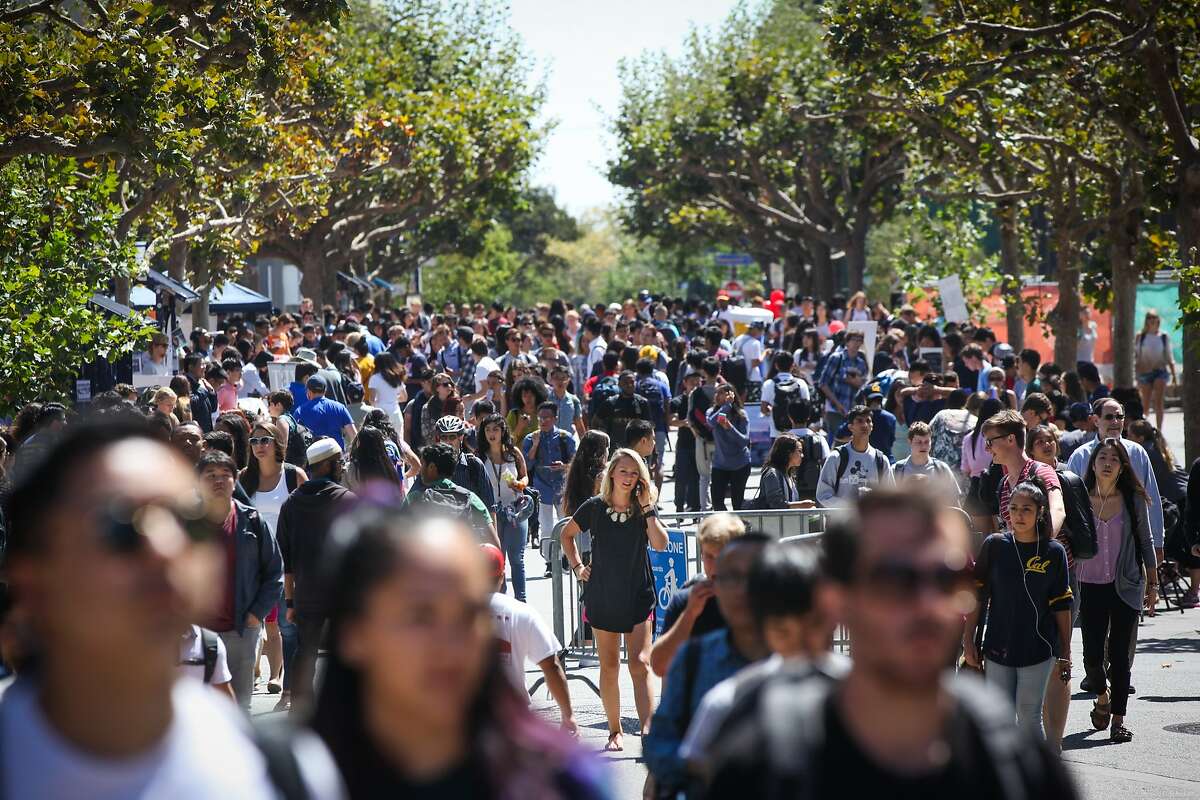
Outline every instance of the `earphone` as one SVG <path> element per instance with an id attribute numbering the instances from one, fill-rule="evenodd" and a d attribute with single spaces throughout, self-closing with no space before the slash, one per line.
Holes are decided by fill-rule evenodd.
<path id="1" fill-rule="evenodd" d="M 1053 657 L 1053 645 L 1041 635 L 1039 624 L 1039 615 L 1036 604 L 1028 588 L 1025 565 L 1021 561 L 1014 530 L 1012 534 L 1012 543 L 1021 573 L 1023 586 L 1030 605 L 1034 612 L 1035 620 L 1034 630 L 1038 637 L 1047 647 L 1050 653 L 1050 657 Z M 1040 548 L 1041 536 L 1039 535 L 1037 541 L 1035 555 L 1040 561 Z M 1039 511 L 1038 522 L 1043 519 L 1044 511 Z"/>

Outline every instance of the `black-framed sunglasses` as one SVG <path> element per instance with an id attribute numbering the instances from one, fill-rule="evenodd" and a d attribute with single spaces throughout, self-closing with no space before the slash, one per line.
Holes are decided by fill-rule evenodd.
<path id="1" fill-rule="evenodd" d="M 1123 421 L 1125 418 L 1125 414 L 1121 413 L 1120 414 L 1114 413 L 1110 413 L 1104 414 L 1101 418 L 1106 421 Z"/>
<path id="2" fill-rule="evenodd" d="M 101 512 L 102 541 L 111 552 L 119 554 L 132 554 L 140 551 L 146 539 L 146 526 L 152 523 L 155 512 L 165 513 L 173 519 L 192 542 L 205 542 L 213 540 L 216 533 L 216 527 L 203 518 L 203 502 L 198 495 L 173 504 L 162 502 L 150 502 L 137 504 L 116 500 Z"/>
<path id="3" fill-rule="evenodd" d="M 928 568 L 919 568 L 911 562 L 903 561 L 883 561 L 866 570 L 864 578 L 869 588 L 896 599 L 910 600 L 916 598 L 922 589 L 931 588 L 943 595 L 950 595 L 969 584 L 972 576 L 970 568 L 966 566 L 956 569 L 946 564 L 942 564 Z"/>

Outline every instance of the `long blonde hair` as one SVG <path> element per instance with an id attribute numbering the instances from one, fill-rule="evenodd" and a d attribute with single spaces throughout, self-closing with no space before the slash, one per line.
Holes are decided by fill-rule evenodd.
<path id="1" fill-rule="evenodd" d="M 614 488 L 612 475 L 619 460 L 623 458 L 629 458 L 634 462 L 639 472 L 639 481 L 645 489 L 645 493 L 637 496 L 638 502 L 631 502 L 631 506 L 636 514 L 640 515 L 642 506 L 648 504 L 652 506 L 656 504 L 658 495 L 656 486 L 651 479 L 649 470 L 645 462 L 637 452 L 628 448 L 622 448 L 615 451 L 609 460 L 603 471 L 599 496 L 603 499 L 605 503 L 610 505 Z"/>

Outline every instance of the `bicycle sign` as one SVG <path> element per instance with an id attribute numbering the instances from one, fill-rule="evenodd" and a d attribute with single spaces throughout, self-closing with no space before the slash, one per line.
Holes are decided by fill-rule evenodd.
<path id="1" fill-rule="evenodd" d="M 662 552 L 649 550 L 651 568 L 655 583 L 656 605 L 654 638 L 657 638 L 663 631 L 663 623 L 666 610 L 673 596 L 681 589 L 688 579 L 687 570 L 686 534 L 679 530 L 668 530 L 668 545 Z"/>

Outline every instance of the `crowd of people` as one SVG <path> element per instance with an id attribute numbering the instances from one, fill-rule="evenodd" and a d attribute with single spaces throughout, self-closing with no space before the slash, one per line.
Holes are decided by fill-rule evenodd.
<path id="1" fill-rule="evenodd" d="M 1127 701 L 1140 612 L 1156 608 L 1160 580 L 1184 587 L 1175 602 L 1195 609 L 1200 571 L 1200 483 L 1177 465 L 1160 429 L 1172 348 L 1152 313 L 1136 343 L 1138 388 L 1110 390 L 1090 359 L 1060 368 L 1029 348 L 1016 352 L 986 327 L 920 320 L 913 306 L 777 298 L 747 324 L 724 294 L 710 304 L 640 294 L 621 303 L 574 306 L 558 301 L 522 311 L 497 304 L 313 309 L 249 319 L 233 315 L 173 353 L 167 336 L 156 336 L 138 362 L 159 384 L 142 391 L 120 384 L 80 408 L 31 402 L 0 431 L 3 565 L 0 658 L 16 679 L 0 698 L 0 797 L 144 796 L 363 797 L 397 791 L 432 797 L 609 797 L 604 771 L 571 738 L 579 733 L 557 639 L 527 600 L 528 570 L 543 537 L 557 536 L 596 645 L 609 752 L 624 749 L 618 676 L 624 647 L 649 775 L 647 796 L 815 795 L 832 789 L 951 797 L 979 787 L 979 769 L 994 776 L 988 797 L 1073 796 L 1059 759 L 1070 696 L 1072 626 L 1083 628 L 1084 688 L 1096 695 L 1090 721 L 1117 743 L 1132 739 Z M 656 594 L 647 551 L 668 546 L 659 503 L 666 486 L 675 511 L 707 512 L 695 537 L 704 573 L 675 593 L 654 638 Z M 738 510 L 836 508 L 819 546 L 779 543 L 746 527 Z M 528 709 L 525 667 L 536 665 L 559 710 L 559 733 Z M 256 690 L 273 695 L 295 724 L 266 730 L 245 722 Z M 949 666 L 982 673 L 998 694 L 942 675 Z M 837 625 L 852 641 L 852 661 L 829 653 Z M 1002 716 L 1019 737 L 993 735 Z"/>

